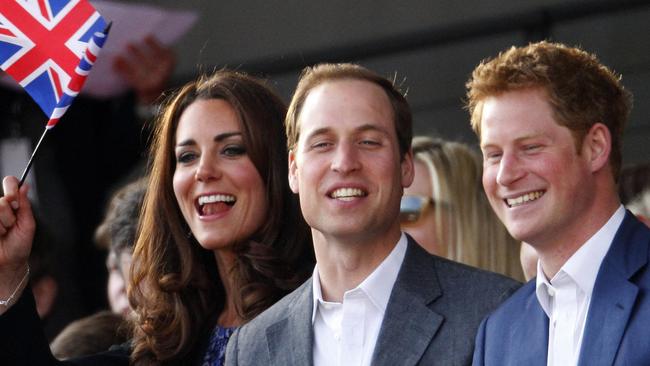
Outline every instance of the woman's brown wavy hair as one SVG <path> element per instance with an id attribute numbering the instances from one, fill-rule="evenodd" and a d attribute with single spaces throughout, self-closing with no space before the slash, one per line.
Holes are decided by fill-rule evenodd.
<path id="1" fill-rule="evenodd" d="M 170 98 L 156 124 L 150 152 L 149 178 L 134 255 L 130 284 L 129 299 L 134 310 L 133 323 L 133 349 L 131 360 L 133 364 L 176 364 L 201 357 L 200 353 L 224 306 L 225 294 L 213 252 L 203 249 L 191 235 L 176 201 L 172 185 L 175 163 L 174 150 L 176 130 L 181 114 L 195 100 L 218 99 L 228 101 L 237 112 L 241 125 L 246 151 L 264 181 L 269 204 L 267 216 L 263 224 L 249 240 L 232 244 L 238 259 L 231 273 L 233 281 L 233 299 L 240 316 L 246 321 L 260 313 L 302 282 L 309 275 L 313 259 L 309 230 L 300 212 L 297 199 L 291 192 L 288 185 L 286 139 L 283 128 L 286 106 L 278 96 L 261 81 L 238 72 L 222 70 L 184 86 Z"/>

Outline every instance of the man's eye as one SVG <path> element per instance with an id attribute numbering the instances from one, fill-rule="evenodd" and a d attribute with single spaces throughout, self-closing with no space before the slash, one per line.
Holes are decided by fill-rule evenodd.
<path id="1" fill-rule="evenodd" d="M 524 150 L 529 151 L 533 151 L 537 150 L 541 148 L 541 145 L 536 144 L 532 144 L 530 145 L 526 145 L 524 148 Z"/>
<path id="2" fill-rule="evenodd" d="M 496 152 L 492 152 L 494 153 L 488 153 L 484 154 L 484 160 L 488 162 L 498 162 L 502 155 L 503 154 Z"/>
<path id="3" fill-rule="evenodd" d="M 332 145 L 328 142 L 317 142 L 313 144 L 312 143 L 312 148 L 315 149 L 324 149 Z"/>
<path id="4" fill-rule="evenodd" d="M 381 144 L 377 141 L 373 140 L 362 140 L 361 143 L 363 145 L 374 146 L 378 146 Z"/>

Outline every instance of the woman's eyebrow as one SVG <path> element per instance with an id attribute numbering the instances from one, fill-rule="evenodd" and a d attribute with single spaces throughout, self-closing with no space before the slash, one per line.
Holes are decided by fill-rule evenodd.
<path id="1" fill-rule="evenodd" d="M 242 134 L 243 133 L 237 131 L 235 132 L 228 132 L 219 134 L 215 136 L 213 140 L 216 142 L 221 142 L 229 138 L 236 136 L 241 136 Z M 182 147 L 186 146 L 195 145 L 196 143 L 194 139 L 193 138 L 189 138 L 189 139 L 184 140 L 176 144 L 176 147 Z"/>

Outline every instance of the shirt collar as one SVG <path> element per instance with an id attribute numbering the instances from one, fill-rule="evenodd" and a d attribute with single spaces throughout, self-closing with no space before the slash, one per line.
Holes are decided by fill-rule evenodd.
<path id="1" fill-rule="evenodd" d="M 404 233 L 402 233 L 396 245 L 391 252 L 370 275 L 359 284 L 356 288 L 346 291 L 346 294 L 355 291 L 362 290 L 381 312 L 385 312 L 393 287 L 405 256 L 408 241 Z M 319 301 L 323 301 L 322 292 L 318 270 L 318 264 L 315 265 L 312 280 L 313 284 L 312 289 L 313 296 L 312 319 L 312 324 L 314 322 Z"/>
<path id="2" fill-rule="evenodd" d="M 550 282 L 544 273 L 540 261 L 537 265 L 536 294 L 539 302 L 546 313 L 550 316 L 550 304 L 551 300 L 548 292 L 552 288 L 552 284 L 563 276 L 569 276 L 584 293 L 590 299 L 600 266 L 612 243 L 617 231 L 621 224 L 625 215 L 625 209 L 621 204 L 604 226 L 603 226 L 568 259 Z"/>
<path id="3" fill-rule="evenodd" d="M 551 315 L 551 294 L 549 294 L 549 291 L 553 291 L 550 283 L 544 273 L 541 265 L 541 261 L 538 260 L 537 265 L 536 288 L 536 296 L 540 305 L 546 314 L 550 319 Z"/>

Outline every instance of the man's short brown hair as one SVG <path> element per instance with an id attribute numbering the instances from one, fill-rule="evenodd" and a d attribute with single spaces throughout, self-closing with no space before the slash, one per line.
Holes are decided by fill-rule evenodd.
<path id="1" fill-rule="evenodd" d="M 531 88 L 541 88 L 545 92 L 557 123 L 571 130 L 578 152 L 586 134 L 594 124 L 600 122 L 607 126 L 612 136 L 612 148 L 610 158 L 613 176 L 617 179 L 619 174 L 622 160 L 622 134 L 632 106 L 632 95 L 621 85 L 619 76 L 598 61 L 596 56 L 574 47 L 543 41 L 523 47 L 513 47 L 490 60 L 484 60 L 474 70 L 470 79 L 467 83 L 467 107 L 470 113 L 472 127 L 479 137 L 483 103 L 486 98 L 507 92 Z"/>
<path id="2" fill-rule="evenodd" d="M 394 121 L 401 157 L 405 155 L 410 149 L 412 137 L 412 116 L 410 108 L 404 96 L 391 81 L 359 65 L 346 63 L 339 64 L 321 64 L 304 69 L 289 107 L 285 122 L 288 148 L 293 150 L 299 139 L 300 127 L 298 121 L 303 105 L 310 91 L 321 84 L 332 81 L 349 79 L 367 81 L 377 85 L 385 91 L 391 103 Z"/>

